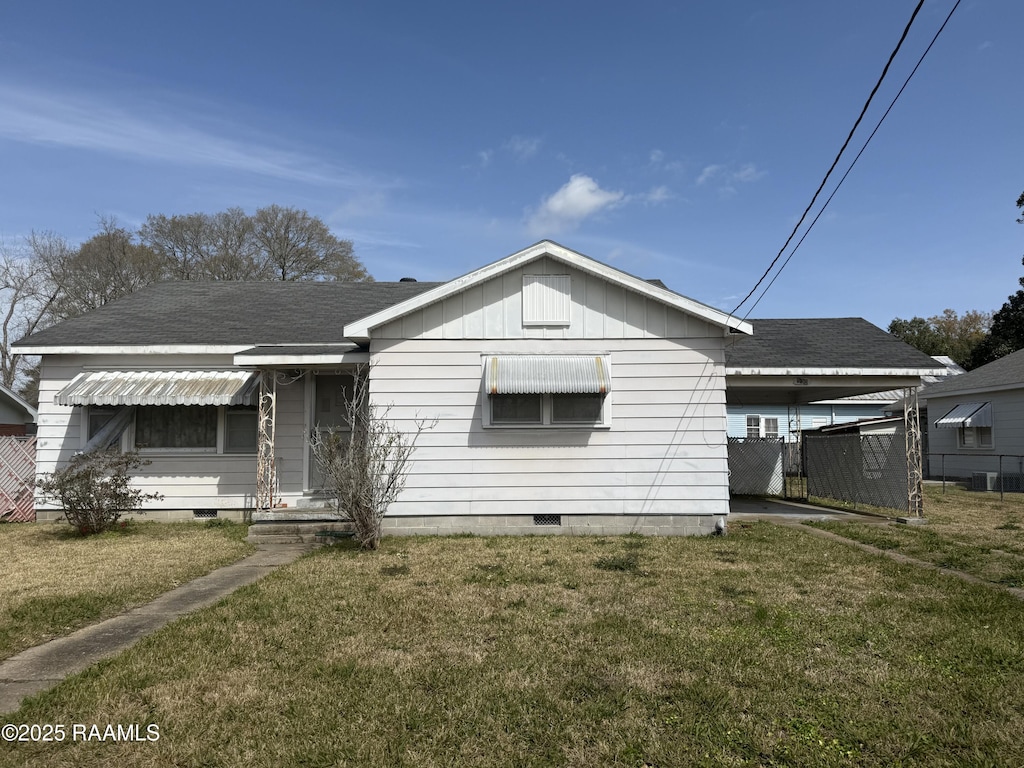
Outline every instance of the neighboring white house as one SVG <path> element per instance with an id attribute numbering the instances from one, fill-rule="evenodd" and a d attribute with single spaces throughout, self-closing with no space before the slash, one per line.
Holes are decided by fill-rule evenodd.
<path id="1" fill-rule="evenodd" d="M 1024 367 L 1024 349 L 964 374 L 927 386 L 920 395 L 928 400 L 929 448 L 928 464 L 931 476 L 973 480 L 975 473 L 985 473 L 981 480 L 985 486 L 997 491 L 997 480 L 989 480 L 1004 474 L 1003 483 L 1007 490 L 1024 490 Z"/>
<path id="2" fill-rule="evenodd" d="M 293 510 L 315 496 L 321 484 L 305 438 L 314 429 L 339 425 L 344 397 L 356 365 L 369 364 L 371 398 L 407 429 L 420 418 L 437 424 L 419 437 L 405 490 L 388 513 L 388 532 L 479 531 L 709 533 L 729 511 L 726 423 L 725 345 L 732 333 L 750 334 L 751 325 L 651 282 L 628 275 L 547 240 L 447 283 L 178 283 L 153 285 L 110 305 L 32 335 L 16 344 L 16 352 L 41 355 L 38 473 L 49 473 L 81 449 L 113 441 L 125 449 L 136 448 L 151 462 L 136 479 L 140 488 L 165 495 L 146 507 L 151 516 L 170 518 L 240 511 L 256 506 L 257 451 L 272 452 L 275 510 Z M 276 392 L 272 443 L 258 437 L 256 403 L 269 388 Z M 60 513 L 40 505 L 39 519 Z"/>

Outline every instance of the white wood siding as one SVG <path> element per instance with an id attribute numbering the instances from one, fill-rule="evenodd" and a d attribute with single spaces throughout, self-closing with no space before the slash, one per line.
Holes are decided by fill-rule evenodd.
<path id="1" fill-rule="evenodd" d="M 527 340 L 376 340 L 371 344 L 372 374 L 371 392 L 375 403 L 392 406 L 391 416 L 409 430 L 417 419 L 438 419 L 437 426 L 421 435 L 413 456 L 406 490 L 388 512 L 394 516 L 528 514 L 727 514 L 728 496 L 723 340 L 710 335 L 693 339 L 652 338 L 549 341 Z M 482 354 L 609 353 L 612 376 L 610 429 L 483 429 L 481 416 L 488 400 L 482 389 Z"/>
<path id="2" fill-rule="evenodd" d="M 164 494 L 162 501 L 146 503 L 145 509 L 236 509 L 254 506 L 256 462 L 255 455 L 181 453 L 154 453 L 144 456 L 152 462 L 139 470 L 134 485 L 146 491 Z M 174 369 L 213 366 L 232 366 L 232 356 L 157 356 L 129 355 L 122 356 L 46 355 L 42 359 L 37 449 L 37 474 L 49 473 L 84 447 L 83 428 L 84 408 L 60 406 L 54 403 L 54 396 L 87 366 L 91 369 L 117 369 L 143 367 Z M 301 496 L 304 434 L 303 386 L 300 382 L 278 388 L 277 458 L 281 493 L 286 498 Z"/>

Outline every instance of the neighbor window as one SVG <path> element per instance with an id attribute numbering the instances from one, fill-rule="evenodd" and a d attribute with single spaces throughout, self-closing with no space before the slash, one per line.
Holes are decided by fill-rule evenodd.
<path id="1" fill-rule="evenodd" d="M 746 439 L 761 438 L 760 423 L 760 415 L 748 415 L 746 418 Z"/>
<path id="2" fill-rule="evenodd" d="M 994 447 L 992 431 L 992 427 L 962 427 L 958 429 L 958 443 L 960 448 L 975 449 L 990 449 Z"/>
<path id="3" fill-rule="evenodd" d="M 777 417 L 766 417 L 764 420 L 764 437 L 769 438 L 779 438 L 779 422 Z"/>

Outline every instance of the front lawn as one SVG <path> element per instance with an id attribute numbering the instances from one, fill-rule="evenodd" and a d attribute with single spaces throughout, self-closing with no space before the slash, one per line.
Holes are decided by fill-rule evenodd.
<path id="1" fill-rule="evenodd" d="M 854 522 L 821 522 L 814 525 L 852 539 L 884 549 L 890 549 L 933 564 L 966 572 L 993 583 L 1014 587 L 1024 587 L 1024 494 L 1006 494 L 1001 501 L 998 493 L 971 492 L 947 483 L 944 494 L 940 485 L 925 485 L 924 511 L 928 524 L 921 526 L 907 526 L 894 523 L 888 525 Z"/>
<path id="2" fill-rule="evenodd" d="M 377 554 L 339 546 L 315 552 L 212 607 L 170 625 L 128 651 L 36 697 L 7 720 L 16 723 L 134 724 L 158 726 L 159 741 L 6 745 L 0 748 L 0 765 L 418 766 L 767 766 L 1024 765 L 1024 605 L 997 589 L 968 584 L 788 528 L 762 523 L 736 523 L 725 538 L 454 537 L 386 538 Z"/>
<path id="3" fill-rule="evenodd" d="M 0 524 L 0 660 L 24 649 L 124 611 L 221 566 L 237 560 L 253 551 L 253 547 L 245 542 L 246 526 L 230 524 L 210 525 L 187 523 L 173 524 L 132 522 L 122 529 L 84 538 L 67 524 Z"/>

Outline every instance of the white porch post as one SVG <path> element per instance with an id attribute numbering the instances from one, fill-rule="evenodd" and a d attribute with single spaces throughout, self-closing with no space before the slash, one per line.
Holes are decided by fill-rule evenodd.
<path id="1" fill-rule="evenodd" d="M 912 517 L 921 518 L 923 514 L 923 471 L 922 448 L 918 402 L 918 388 L 910 387 L 905 390 L 904 401 L 904 415 L 906 442 L 908 493 L 908 515 Z"/>
<path id="2" fill-rule="evenodd" d="M 261 371 L 258 413 L 257 480 L 256 507 L 257 511 L 265 512 L 273 509 L 276 486 L 275 448 L 276 420 L 277 380 L 276 371 L 265 369 Z"/>

